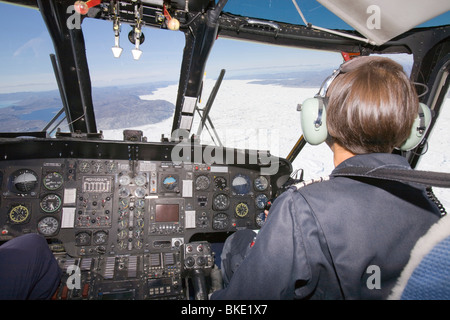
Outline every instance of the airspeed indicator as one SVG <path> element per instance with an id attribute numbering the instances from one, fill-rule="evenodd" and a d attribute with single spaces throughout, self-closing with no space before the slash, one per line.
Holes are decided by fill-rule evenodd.
<path id="1" fill-rule="evenodd" d="M 49 173 L 44 177 L 43 182 L 45 188 L 52 191 L 55 190 L 59 189 L 62 186 L 63 182 L 63 177 L 60 173 L 56 172 L 52 172 L 50 173 Z"/>

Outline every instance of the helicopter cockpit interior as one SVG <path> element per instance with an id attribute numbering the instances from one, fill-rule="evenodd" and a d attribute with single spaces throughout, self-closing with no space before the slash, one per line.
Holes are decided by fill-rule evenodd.
<path id="1" fill-rule="evenodd" d="M 380 30 L 367 22 L 366 1 L 361 1 L 350 15 L 343 1 L 317 1 L 355 29 L 349 30 L 328 29 L 309 23 L 302 14 L 300 1 L 288 2 L 295 13 L 303 18 L 297 23 L 277 21 L 247 13 L 243 4 L 229 0 L 104 0 L 100 1 L 42 0 L 5 0 L 3 4 L 23 6 L 30 10 L 38 10 L 48 30 L 55 51 L 50 56 L 60 95 L 62 108 L 43 130 L 1 132 L 0 137 L 0 241 L 6 241 L 27 233 L 39 233 L 45 237 L 63 272 L 60 286 L 53 299 L 59 300 L 144 299 L 182 299 L 207 298 L 208 275 L 214 267 L 218 252 L 217 246 L 235 231 L 247 228 L 258 230 L 263 226 L 268 204 L 281 193 L 291 181 L 301 179 L 291 165 L 307 143 L 301 134 L 287 155 L 274 154 L 269 150 L 241 149 L 222 145 L 209 115 L 226 70 L 219 74 L 203 109 L 197 109 L 203 90 L 205 67 L 217 38 L 234 39 L 270 45 L 331 51 L 348 59 L 354 56 L 376 54 L 407 54 L 412 56 L 411 78 L 427 87 L 417 86 L 422 100 L 434 111 L 431 129 L 438 118 L 449 88 L 450 56 L 449 24 L 416 28 L 420 24 L 448 11 L 448 4 L 427 5 L 429 15 L 418 20 L 411 14 L 398 27 L 393 24 Z M 145 29 L 181 33 L 185 41 L 181 54 L 181 62 L 170 136 L 163 136 L 160 141 L 147 141 L 141 130 L 124 129 L 122 141 L 105 139 L 98 125 L 82 25 L 88 20 L 98 20 L 112 28 L 113 56 L 121 57 L 122 51 L 119 40 L 132 42 L 132 59 L 139 60 L 142 54 Z M 424 142 L 411 151 L 403 152 L 412 167 L 416 166 L 426 146 Z M 201 142 L 198 136 L 207 131 L 217 144 L 212 146 Z M 77 281 L 71 283 L 73 273 L 67 273 L 75 266 L 79 273 Z M 122 24 L 132 26 L 128 34 L 120 33 Z M 200 118 L 198 131 L 193 129 L 195 117 Z M 67 124 L 67 131 L 57 129 L 63 121 Z M 244 9 L 237 13 L 232 8 Z"/>

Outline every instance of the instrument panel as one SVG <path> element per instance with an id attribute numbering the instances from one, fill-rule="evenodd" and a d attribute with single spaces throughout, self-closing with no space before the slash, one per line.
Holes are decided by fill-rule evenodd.
<path id="1" fill-rule="evenodd" d="M 186 299 L 187 290 L 184 281 L 193 267 L 211 268 L 215 263 L 209 239 L 217 235 L 224 241 L 229 234 L 243 228 L 259 229 L 264 223 L 264 208 L 267 202 L 274 197 L 276 190 L 276 177 L 261 173 L 259 165 L 220 165 L 200 163 L 178 163 L 170 161 L 170 145 L 113 144 L 99 152 L 99 142 L 94 149 L 91 142 L 64 142 L 59 146 L 72 156 L 66 156 L 57 148 L 43 157 L 32 149 L 33 143 L 26 141 L 27 149 L 18 148 L 18 153 L 29 150 L 26 154 L 10 160 L 12 153 L 2 147 L 3 159 L 0 163 L 0 240 L 4 241 L 28 233 L 38 233 L 46 238 L 64 273 L 56 299 Z M 79 268 L 81 276 L 81 288 L 69 289 L 67 282 L 72 266 Z M 194 256 L 185 248 L 204 248 Z M 36 150 L 46 150 L 40 145 Z M 122 148 L 128 152 L 117 153 Z M 86 152 L 90 148 L 96 152 Z"/>
<path id="2" fill-rule="evenodd" d="M 2 184 L 0 224 L 2 237 L 15 236 L 29 232 L 37 232 L 46 237 L 60 240 L 70 256 L 84 256 L 107 252 L 111 254 L 144 252 L 164 246 L 171 247 L 174 237 L 181 245 L 196 232 L 231 232 L 241 228 L 260 228 L 263 222 L 257 219 L 272 195 L 270 176 L 261 175 L 259 171 L 225 166 L 212 166 L 204 164 L 177 164 L 159 161 L 143 161 L 83 159 L 47 159 L 43 160 L 1 161 Z"/>

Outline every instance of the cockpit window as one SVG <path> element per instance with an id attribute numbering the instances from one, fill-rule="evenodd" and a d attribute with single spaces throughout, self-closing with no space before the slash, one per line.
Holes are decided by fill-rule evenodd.
<path id="1" fill-rule="evenodd" d="M 2 44 L 2 50 L 0 50 L 0 68 L 1 72 L 0 83 L 0 127 L 2 132 L 35 131 L 42 131 L 46 125 L 62 108 L 61 101 L 54 75 L 49 54 L 53 52 L 53 45 L 39 11 L 13 6 L 9 4 L 0 4 L 0 40 Z M 17 23 L 17 17 L 20 17 L 20 23 Z"/>
<path id="2" fill-rule="evenodd" d="M 128 129 L 141 130 L 148 141 L 160 141 L 162 132 L 169 137 L 176 101 L 183 50 L 185 44 L 184 33 L 143 27 L 144 40 L 138 49 L 143 52 L 138 60 L 133 59 L 132 51 L 136 46 L 129 41 L 129 34 L 132 29 L 130 25 L 122 24 L 119 40 L 119 47 L 123 50 L 119 58 L 115 58 L 111 49 L 115 44 L 113 27 L 111 22 L 91 19 L 85 19 L 82 26 L 86 45 L 86 50 L 93 90 L 93 98 L 94 110 L 98 129 L 102 131 L 105 139 L 118 140 L 123 140 L 123 130 Z M 164 91 L 164 95 L 159 95 L 160 90 Z"/>

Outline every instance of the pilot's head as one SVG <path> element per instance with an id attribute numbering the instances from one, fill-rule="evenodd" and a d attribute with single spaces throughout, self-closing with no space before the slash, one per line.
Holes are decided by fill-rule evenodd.
<path id="1" fill-rule="evenodd" d="M 340 73 L 333 81 L 327 91 L 327 127 L 329 135 L 332 139 L 327 142 L 335 142 L 354 154 L 360 154 L 380 152 L 389 153 L 396 147 L 401 146 L 411 133 L 411 129 L 418 112 L 418 98 L 414 87 L 410 80 L 403 70 L 402 66 L 387 57 L 360 57 L 343 64 Z"/>

